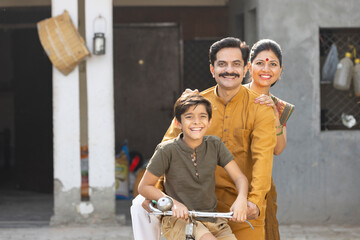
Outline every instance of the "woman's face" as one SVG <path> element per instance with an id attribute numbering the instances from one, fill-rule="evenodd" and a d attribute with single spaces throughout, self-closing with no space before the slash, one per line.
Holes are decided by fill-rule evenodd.
<path id="1" fill-rule="evenodd" d="M 280 64 L 279 60 L 272 50 L 266 50 L 261 52 L 255 57 L 255 58 L 252 63 L 249 64 L 249 71 L 252 76 L 253 81 L 253 85 L 254 84 L 258 85 L 258 87 L 270 87 L 278 79 L 280 75 L 282 70 L 282 66 L 280 66 Z"/>

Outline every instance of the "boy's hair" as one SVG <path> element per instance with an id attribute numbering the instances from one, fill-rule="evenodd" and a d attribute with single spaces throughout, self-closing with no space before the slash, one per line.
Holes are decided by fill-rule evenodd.
<path id="1" fill-rule="evenodd" d="M 205 106 L 209 119 L 210 120 L 212 116 L 212 110 L 211 103 L 205 98 L 197 93 L 184 93 L 176 102 L 174 106 L 174 115 L 177 120 L 177 121 L 181 123 L 181 115 L 185 113 L 191 106 L 199 106 L 197 105 L 202 104 Z"/>

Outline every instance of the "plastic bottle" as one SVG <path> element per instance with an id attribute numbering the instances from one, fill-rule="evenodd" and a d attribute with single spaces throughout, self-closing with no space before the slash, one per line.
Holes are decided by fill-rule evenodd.
<path id="1" fill-rule="evenodd" d="M 352 58 L 352 54 L 348 52 L 346 52 L 345 57 L 341 59 L 337 66 L 337 70 L 336 71 L 333 85 L 335 89 L 342 90 L 349 90 L 352 78 L 353 72 L 353 63 L 351 59 Z"/>
<path id="2" fill-rule="evenodd" d="M 356 59 L 355 60 L 355 64 L 353 74 L 354 91 L 356 96 L 359 97 L 360 97 L 360 59 L 358 58 Z"/>
<path id="3" fill-rule="evenodd" d="M 81 146 L 81 197 L 89 197 L 89 181 L 88 174 L 89 170 L 88 159 L 88 147 L 86 144 L 85 146 Z"/>
<path id="4" fill-rule="evenodd" d="M 128 199 L 129 197 L 129 162 L 127 142 L 122 147 L 121 151 L 120 153 L 116 155 L 115 164 L 115 182 L 116 184 L 115 189 L 116 199 Z"/>

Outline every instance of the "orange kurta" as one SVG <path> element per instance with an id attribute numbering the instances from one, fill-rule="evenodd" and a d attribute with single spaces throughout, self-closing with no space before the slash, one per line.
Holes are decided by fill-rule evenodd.
<path id="1" fill-rule="evenodd" d="M 267 196 L 266 216 L 265 219 L 265 236 L 266 234 L 265 240 L 280 240 L 279 226 L 278 221 L 276 216 L 277 210 L 277 194 L 275 185 L 273 179 L 271 183 L 271 188 Z M 277 108 L 280 117 L 280 121 L 281 125 L 286 126 L 286 122 L 294 111 L 295 106 L 280 99 L 274 96 L 271 96 Z"/>
<path id="2" fill-rule="evenodd" d="M 249 181 L 249 189 L 248 200 L 256 204 L 260 210 L 260 216 L 255 220 L 251 221 L 256 230 L 252 231 L 246 223 L 239 223 L 229 222 L 234 234 L 240 239 L 264 239 L 264 223 L 266 204 L 266 195 L 270 189 L 273 158 L 273 152 L 276 144 L 275 123 L 275 117 L 272 108 L 255 103 L 256 94 L 244 87 L 241 87 L 238 93 L 226 104 L 217 94 L 216 87 L 212 87 L 200 93 L 212 103 L 213 112 L 212 123 L 206 134 L 209 135 L 215 135 L 221 138 L 226 146 L 234 156 L 238 165 Z M 234 183 L 223 168 L 218 167 L 215 174 L 216 178 L 216 195 L 218 199 L 217 210 L 220 212 L 228 212 L 232 204 L 235 200 L 238 194 Z M 181 132 L 176 127 L 173 121 L 166 134 L 163 140 L 171 139 L 177 136 Z M 250 229 L 252 234 L 241 234 Z"/>

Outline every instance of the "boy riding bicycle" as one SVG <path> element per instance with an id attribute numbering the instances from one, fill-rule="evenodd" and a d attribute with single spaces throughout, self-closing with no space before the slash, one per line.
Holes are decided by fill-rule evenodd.
<path id="1" fill-rule="evenodd" d="M 139 185 L 139 193 L 147 199 L 155 200 L 168 195 L 173 201 L 172 216 L 163 216 L 161 230 L 166 239 L 184 239 L 189 210 L 212 212 L 216 211 L 217 200 L 215 194 L 215 170 L 218 164 L 225 169 L 230 177 L 235 183 L 238 195 L 230 210 L 234 212 L 232 220 L 242 222 L 246 221 L 248 184 L 247 179 L 235 162 L 232 155 L 219 138 L 215 136 L 204 136 L 211 122 L 212 111 L 210 102 L 197 93 L 188 93 L 182 95 L 175 104 L 174 108 L 175 120 L 178 127 L 183 131 L 177 138 L 159 144 L 147 167 L 146 171 Z M 196 218 L 195 239 L 236 239 L 232 233 L 226 219 L 222 218 L 215 219 L 203 218 Z M 156 181 L 165 174 L 164 193 L 155 187 Z"/>

